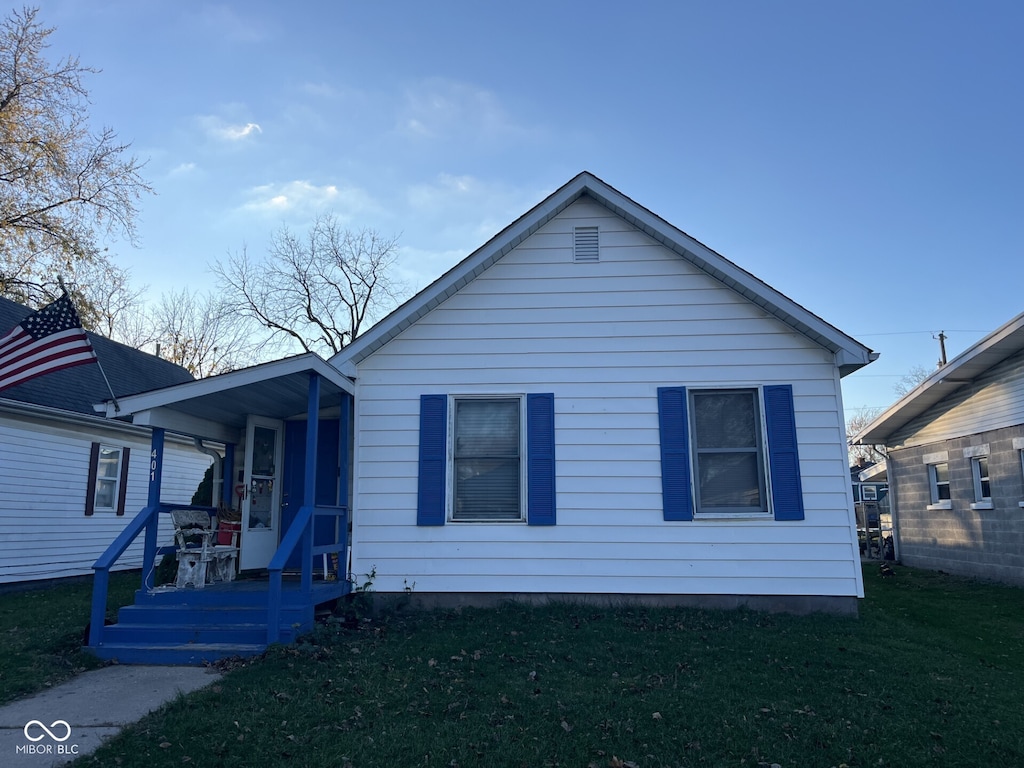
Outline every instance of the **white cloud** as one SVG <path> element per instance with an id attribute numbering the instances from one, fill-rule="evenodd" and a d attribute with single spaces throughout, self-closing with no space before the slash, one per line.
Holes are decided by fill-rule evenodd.
<path id="1" fill-rule="evenodd" d="M 195 171 L 197 167 L 194 162 L 184 162 L 171 169 L 168 175 L 171 176 L 180 176 L 189 174 Z"/>
<path id="2" fill-rule="evenodd" d="M 249 201 L 242 206 L 242 210 L 291 218 L 309 217 L 321 212 L 331 212 L 344 223 L 357 217 L 378 212 L 380 208 L 365 191 L 355 187 L 340 187 L 336 185 L 316 185 L 304 180 L 295 180 L 284 183 L 261 185 L 248 191 Z"/>
<path id="3" fill-rule="evenodd" d="M 217 140 L 232 142 L 239 142 L 263 133 L 261 126 L 256 122 L 236 123 L 231 123 L 218 116 L 206 115 L 197 118 L 198 124 L 207 135 Z"/>
<path id="4" fill-rule="evenodd" d="M 432 77 L 419 83 L 405 93 L 405 104 L 397 123 L 397 132 L 411 137 L 438 139 L 468 139 L 485 142 L 527 137 L 536 132 L 515 122 L 493 92 L 469 84 Z"/>
<path id="5" fill-rule="evenodd" d="M 217 135 L 228 140 L 237 141 L 256 133 L 257 134 L 262 134 L 262 129 L 259 124 L 250 122 L 243 126 L 224 126 L 216 131 Z"/>

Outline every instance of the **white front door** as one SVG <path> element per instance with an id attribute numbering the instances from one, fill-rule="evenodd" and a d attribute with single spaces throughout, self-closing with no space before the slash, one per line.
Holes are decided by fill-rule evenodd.
<path id="1" fill-rule="evenodd" d="M 247 425 L 244 474 L 246 491 L 242 507 L 242 527 L 240 561 L 240 569 L 260 569 L 268 566 L 279 544 L 280 530 L 281 473 L 283 446 L 283 422 L 250 415 Z"/>

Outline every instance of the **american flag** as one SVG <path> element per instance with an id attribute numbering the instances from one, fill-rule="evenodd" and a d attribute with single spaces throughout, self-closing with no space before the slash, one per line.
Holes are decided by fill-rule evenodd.
<path id="1" fill-rule="evenodd" d="M 95 354 L 69 296 L 66 294 L 59 299 L 25 318 L 21 323 L 0 339 L 0 391 L 39 376 L 81 364 L 97 362 Z"/>

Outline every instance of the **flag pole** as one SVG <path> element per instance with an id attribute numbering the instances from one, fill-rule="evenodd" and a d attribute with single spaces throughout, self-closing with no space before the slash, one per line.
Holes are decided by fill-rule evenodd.
<path id="1" fill-rule="evenodd" d="M 96 361 L 98 368 L 111 396 L 116 414 L 120 412 L 120 407 L 118 401 L 107 376 L 98 357 L 93 348 L 93 355 Z M 74 305 L 69 292 L 66 287 L 62 277 L 58 274 L 57 278 L 59 286 L 65 296 L 71 303 L 73 308 Z"/>
<path id="2" fill-rule="evenodd" d="M 116 414 L 120 412 L 120 407 L 117 399 L 113 391 L 109 381 L 101 364 L 97 355 L 97 365 L 111 395 L 111 397 Z"/>

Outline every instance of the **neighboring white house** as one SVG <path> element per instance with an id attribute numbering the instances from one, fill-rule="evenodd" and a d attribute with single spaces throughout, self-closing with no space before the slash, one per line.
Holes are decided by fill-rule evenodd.
<path id="1" fill-rule="evenodd" d="M 375 571 L 374 591 L 387 594 L 410 589 L 424 604 L 486 602 L 501 596 L 631 596 L 646 600 L 852 612 L 863 589 L 845 440 L 840 378 L 876 359 L 872 351 L 587 172 L 562 187 L 329 361 L 355 381 L 351 565 L 357 580 Z"/>
<path id="2" fill-rule="evenodd" d="M 94 412 L 93 405 L 111 397 L 97 365 L 83 365 L 52 373 L 0 392 L 0 584 L 90 574 L 92 565 L 122 529 L 147 503 L 150 430 L 107 419 Z M 190 374 L 181 367 L 92 333 L 88 336 L 117 396 L 193 380 Z M 162 496 L 168 502 L 189 503 L 212 459 L 184 440 L 169 440 L 165 454 Z M 0 336 L 6 333 L 32 311 L 28 308 L 0 297 Z M 118 568 L 139 568 L 141 560 L 141 541 L 118 562 Z M 161 543 L 170 543 L 168 532 Z"/>
<path id="3" fill-rule="evenodd" d="M 1024 585 L 1024 323 L 1022 313 L 983 338 L 930 375 L 854 437 L 862 445 L 885 445 L 898 557 L 905 564 Z"/>

